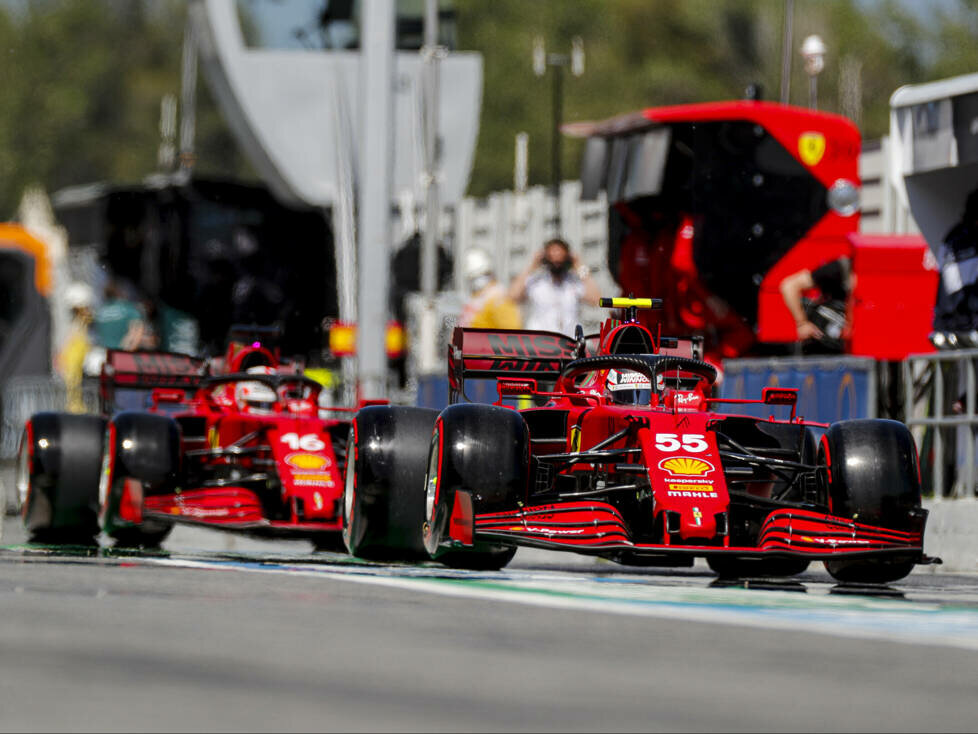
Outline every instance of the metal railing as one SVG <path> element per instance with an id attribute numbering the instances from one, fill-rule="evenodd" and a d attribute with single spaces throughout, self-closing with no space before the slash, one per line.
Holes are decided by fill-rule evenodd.
<path id="1" fill-rule="evenodd" d="M 909 356 L 902 364 L 906 412 L 905 422 L 913 432 L 920 452 L 921 472 L 925 493 L 931 492 L 935 500 L 950 498 L 974 498 L 976 494 L 976 433 L 978 426 L 976 411 L 976 370 L 978 366 L 978 349 L 961 349 Z"/>

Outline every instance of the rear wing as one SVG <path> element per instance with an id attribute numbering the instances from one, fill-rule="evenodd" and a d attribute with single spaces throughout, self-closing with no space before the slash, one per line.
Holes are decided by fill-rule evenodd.
<path id="1" fill-rule="evenodd" d="M 457 402 L 459 394 L 468 401 L 464 391 L 464 379 L 492 379 L 509 376 L 526 376 L 544 380 L 556 380 L 567 363 L 585 354 L 585 343 L 556 332 L 525 330 L 503 330 L 455 327 L 448 349 L 448 373 L 451 403 Z"/>
<path id="2" fill-rule="evenodd" d="M 206 360 L 181 353 L 146 351 L 134 351 L 109 349 L 100 376 L 100 394 L 103 413 L 114 412 L 117 389 L 136 390 L 152 390 L 158 388 L 174 388 L 186 391 L 195 390 L 208 372 Z"/>

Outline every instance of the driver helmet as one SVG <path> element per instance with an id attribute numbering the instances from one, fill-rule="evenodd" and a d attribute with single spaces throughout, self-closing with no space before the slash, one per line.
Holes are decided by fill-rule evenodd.
<path id="1" fill-rule="evenodd" d="M 235 395 L 237 406 L 249 413 L 259 415 L 269 415 L 273 413 L 277 398 L 276 392 L 267 384 L 257 381 L 243 381 L 236 384 Z M 266 366 L 255 366 L 246 370 L 250 374 L 262 374 L 266 375 L 277 374 L 273 368 Z"/>
<path id="2" fill-rule="evenodd" d="M 651 382 L 646 375 L 634 371 L 611 369 L 608 374 L 606 380 L 606 394 L 614 403 L 626 405 L 649 405 L 651 401 Z"/>

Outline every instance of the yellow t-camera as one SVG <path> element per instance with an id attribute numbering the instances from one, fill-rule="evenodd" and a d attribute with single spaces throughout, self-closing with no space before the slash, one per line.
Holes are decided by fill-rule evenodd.
<path id="1" fill-rule="evenodd" d="M 613 308 L 659 309 L 664 305 L 662 299 L 646 298 L 613 297 L 611 298 L 600 298 L 599 303 L 600 307 Z"/>

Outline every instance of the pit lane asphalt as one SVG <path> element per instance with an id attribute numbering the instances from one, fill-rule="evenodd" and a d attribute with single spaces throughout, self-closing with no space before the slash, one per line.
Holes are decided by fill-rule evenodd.
<path id="1" fill-rule="evenodd" d="M 77 555 L 26 548 L 15 518 L 5 519 L 0 559 L 0 729 L 7 731 L 289 731 L 628 730 L 655 731 L 973 731 L 978 720 L 978 575 L 951 576 L 920 571 L 876 595 L 842 594 L 820 570 L 774 586 L 756 581 L 721 589 L 703 567 L 669 572 L 630 569 L 569 555 L 520 551 L 511 568 L 499 574 L 458 574 L 433 566 L 377 566 L 330 554 L 310 554 L 304 543 L 253 541 L 203 530 L 177 529 L 163 554 L 134 556 L 108 551 Z"/>

